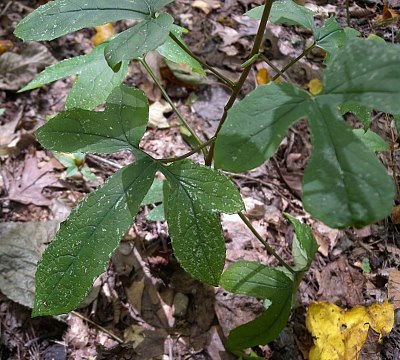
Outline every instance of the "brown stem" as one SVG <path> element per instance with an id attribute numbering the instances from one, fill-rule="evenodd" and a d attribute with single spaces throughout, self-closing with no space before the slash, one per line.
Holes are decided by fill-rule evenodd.
<path id="1" fill-rule="evenodd" d="M 250 72 L 251 67 L 251 63 L 246 67 L 245 67 L 239 79 L 234 86 L 230 98 L 224 108 L 224 112 L 221 118 L 216 131 L 214 137 L 216 137 L 221 129 L 221 128 L 227 117 L 228 110 L 232 107 L 236 100 Z M 273 1 L 274 0 L 265 0 L 264 9 L 260 23 L 254 42 L 253 47 L 249 56 L 248 59 L 250 59 L 254 56 L 259 53 L 267 23 L 270 13 Z M 213 158 L 215 142 L 211 146 L 207 157 L 205 163 L 207 166 L 211 166 Z"/>

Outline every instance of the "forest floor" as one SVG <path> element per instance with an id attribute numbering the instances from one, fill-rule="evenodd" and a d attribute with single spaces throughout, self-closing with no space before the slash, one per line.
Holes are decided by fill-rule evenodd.
<path id="1" fill-rule="evenodd" d="M 113 256 L 105 273 L 96 281 L 92 291 L 79 309 L 67 315 L 58 317 L 31 318 L 35 264 L 60 223 L 83 197 L 101 184 L 120 167 L 132 161 L 131 155 L 123 152 L 107 156 L 88 155 L 85 161 L 95 176 L 90 180 L 79 173 L 68 178 L 64 167 L 51 152 L 45 151 L 35 139 L 33 132 L 51 116 L 62 110 L 73 79 L 68 78 L 29 92 L 16 92 L 46 66 L 56 61 L 91 52 L 94 29 L 86 29 L 50 42 L 24 44 L 12 34 L 16 24 L 44 0 L 0 0 L 0 55 L 0 104 L 5 111 L 0 120 L 0 359 L 236 359 L 223 346 L 231 329 L 252 319 L 264 309 L 259 301 L 199 283 L 182 270 L 173 256 L 166 223 L 149 221 L 145 218 L 153 206 L 144 206 Z M 259 356 L 266 359 L 307 359 L 312 339 L 305 326 L 306 307 L 314 301 L 329 301 L 345 308 L 370 304 L 390 297 L 396 309 L 400 307 L 400 220 L 393 217 L 361 229 L 335 230 L 313 219 L 304 211 L 301 200 L 301 180 L 311 149 L 307 124 L 303 120 L 290 130 L 275 156 L 258 168 L 246 174 L 230 174 L 240 190 L 246 205 L 246 212 L 253 224 L 280 256 L 289 261 L 293 230 L 282 214 L 288 212 L 310 225 L 319 245 L 319 250 L 299 289 L 298 305 L 281 335 L 273 343 L 254 349 Z M 177 0 L 167 7 L 177 23 L 191 31 L 184 39 L 197 55 L 232 79 L 238 79 L 241 65 L 248 55 L 259 23 L 244 16 L 244 12 L 259 4 L 261 0 L 203 0 L 199 1 Z M 147 59 L 184 116 L 204 140 L 212 137 L 230 92 L 209 73 L 205 79 L 194 76 L 181 68 L 166 65 L 158 55 L 150 54 Z M 140 145 L 155 157 L 179 156 L 191 149 L 180 133 L 179 121 L 162 98 L 160 91 L 137 64 L 132 64 L 126 82 L 143 90 L 152 103 L 150 125 Z M 383 1 L 360 1 L 350 1 L 351 25 L 365 37 L 373 32 L 389 42 L 399 42 L 399 1 L 388 2 L 393 14 L 384 13 Z M 222 221 L 227 249 L 227 265 L 240 259 L 255 260 L 267 264 L 276 264 L 236 215 L 222 215 Z M 300 54 L 310 41 L 310 33 L 299 28 L 269 24 L 263 44 L 266 55 L 280 68 Z M 322 79 L 324 54 L 316 49 L 287 72 L 288 78 L 305 89 L 311 79 Z M 395 321 L 395 328 L 378 346 L 371 339 L 366 342 L 359 359 L 400 359 L 400 321 Z M 378 155 L 391 174 L 400 174 L 395 142 L 385 114 L 375 112 L 372 127 L 391 145 L 391 149 Z M 332 15 L 342 26 L 346 24 L 345 1 L 307 1 L 307 6 L 316 12 L 316 20 L 319 24 Z M 256 87 L 266 65 L 260 62 L 255 64 L 241 94 L 242 97 Z M 119 30 L 130 24 L 119 22 L 114 27 Z M 361 127 L 351 114 L 346 120 Z"/>

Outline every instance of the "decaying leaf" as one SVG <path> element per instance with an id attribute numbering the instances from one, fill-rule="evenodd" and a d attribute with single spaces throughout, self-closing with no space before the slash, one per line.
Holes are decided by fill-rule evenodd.
<path id="1" fill-rule="evenodd" d="M 5 52 L 0 57 L 0 89 L 5 90 L 17 90 L 34 78 L 38 68 L 42 68 L 55 62 L 55 59 L 44 45 L 34 42 L 30 42 L 20 55 L 12 52 Z"/>
<path id="2" fill-rule="evenodd" d="M 307 85 L 309 90 L 312 95 L 318 95 L 323 89 L 323 85 L 321 81 L 322 80 L 316 79 L 312 79 Z"/>
<path id="3" fill-rule="evenodd" d="M 392 329 L 394 322 L 394 312 L 393 305 L 386 300 L 383 304 L 375 303 L 368 307 L 361 306 L 357 306 L 350 310 L 346 311 L 331 303 L 325 302 L 318 302 L 311 305 L 308 310 L 306 321 L 307 328 L 312 334 L 314 341 L 314 346 L 310 351 L 309 356 L 309 360 L 357 360 L 366 339 L 370 327 L 375 331 L 380 334 L 380 339 L 384 336 L 388 335 Z"/>
<path id="4" fill-rule="evenodd" d="M 196 0 L 192 3 L 192 7 L 197 8 L 204 12 L 206 14 L 210 13 L 213 9 L 217 9 L 221 7 L 220 3 L 219 1 L 211 0 Z"/>
<path id="5" fill-rule="evenodd" d="M 102 43 L 108 39 L 112 36 L 115 35 L 115 31 L 112 24 L 110 23 L 106 23 L 106 24 L 98 26 L 95 27 L 96 33 L 92 38 L 92 42 L 94 46 L 96 46 Z"/>

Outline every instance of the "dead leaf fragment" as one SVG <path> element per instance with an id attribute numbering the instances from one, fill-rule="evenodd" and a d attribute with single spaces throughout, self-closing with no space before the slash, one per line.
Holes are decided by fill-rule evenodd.
<path id="1" fill-rule="evenodd" d="M 204 12 L 205 14 L 209 14 L 212 10 L 220 8 L 221 6 L 219 2 L 220 1 L 210 0 L 196 0 L 192 3 L 192 7 L 197 8 Z"/>
<path id="2" fill-rule="evenodd" d="M 388 284 L 388 297 L 392 302 L 395 310 L 400 308 L 400 271 L 396 269 L 390 269 L 389 271 Z"/>
<path id="3" fill-rule="evenodd" d="M 115 35 L 115 31 L 112 24 L 110 23 L 106 23 L 106 24 L 98 26 L 95 27 L 96 33 L 92 38 L 92 42 L 94 46 L 96 46 L 102 43 L 108 39 L 112 36 Z"/>
<path id="4" fill-rule="evenodd" d="M 170 126 L 167 119 L 164 114 L 166 114 L 172 112 L 172 108 L 170 104 L 164 100 L 162 100 L 154 103 L 150 105 L 149 110 L 149 119 L 148 126 L 152 128 L 157 128 L 162 129 L 169 128 Z"/>
<path id="5" fill-rule="evenodd" d="M 392 208 L 391 215 L 390 214 L 391 219 L 394 224 L 400 224 L 400 205 L 397 205 Z"/>
<path id="6" fill-rule="evenodd" d="M 309 307 L 306 320 L 307 329 L 311 332 L 314 340 L 314 346 L 310 351 L 309 356 L 309 360 L 357 360 L 367 337 L 368 331 L 370 327 L 375 331 L 380 334 L 380 338 L 390 333 L 393 327 L 394 321 L 394 311 L 393 306 L 387 300 L 381 304 L 375 303 L 368 307 L 361 306 L 357 306 L 350 310 L 346 311 L 335 305 L 327 302 L 320 302 L 314 303 Z"/>
<path id="7" fill-rule="evenodd" d="M 9 51 L 13 48 L 13 44 L 12 41 L 8 40 L 0 40 L 0 54 L 2 54 L 8 51 Z"/>

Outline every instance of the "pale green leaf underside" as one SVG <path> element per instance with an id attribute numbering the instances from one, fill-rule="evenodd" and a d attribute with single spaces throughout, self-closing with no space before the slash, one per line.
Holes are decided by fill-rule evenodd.
<path id="1" fill-rule="evenodd" d="M 43 126 L 36 131 L 39 142 L 45 147 L 50 150 L 65 152 L 73 152 L 80 151 L 84 152 L 111 153 L 122 150 L 131 150 L 137 146 L 145 131 L 148 119 L 148 106 L 147 99 L 141 90 L 130 88 L 125 85 L 122 85 L 113 91 L 107 100 L 106 104 L 106 108 L 104 112 L 97 112 L 80 109 L 73 109 L 62 112 L 50 120 Z"/>
<path id="2" fill-rule="evenodd" d="M 308 114 L 312 136 L 312 153 L 303 178 L 303 202 L 305 209 L 315 217 L 331 227 L 342 228 L 352 225 L 360 227 L 377 221 L 387 216 L 390 212 L 395 193 L 392 179 L 388 176 L 385 168 L 376 157 L 353 133 L 348 125 L 343 122 L 339 113 L 328 104 L 321 102 L 315 101 Z"/>
<path id="3" fill-rule="evenodd" d="M 35 79 L 25 86 L 20 92 L 34 89 L 57 80 L 73 75 L 78 75 L 68 96 L 66 103 L 66 109 L 77 108 L 92 110 L 105 101 L 114 88 L 120 85 L 126 76 L 128 69 L 128 62 L 124 61 L 120 69 L 116 73 L 111 69 L 105 59 L 104 52 L 107 42 L 98 46 L 89 54 L 64 60 L 48 67 L 34 78 Z"/>
<path id="4" fill-rule="evenodd" d="M 286 325 L 291 308 L 293 289 L 293 281 L 287 277 L 284 273 L 276 269 L 270 268 L 255 262 L 245 261 L 239 261 L 228 268 L 223 274 L 221 280 L 220 285 L 229 291 L 236 293 L 244 294 L 270 300 L 271 304 L 263 314 L 254 320 L 231 331 L 228 338 L 227 347 L 231 350 L 239 350 L 253 346 L 268 343 L 274 339 Z"/>
<path id="5" fill-rule="evenodd" d="M 293 281 L 286 276 L 283 272 L 256 262 L 246 261 L 238 261 L 229 267 L 222 275 L 219 285 L 231 292 L 255 297 L 265 299 L 271 299 L 282 300 L 282 294 L 287 292 L 291 293 L 293 285 Z"/>
<path id="6" fill-rule="evenodd" d="M 164 204 L 160 204 L 151 210 L 146 217 L 147 220 L 152 221 L 165 221 L 166 219 L 164 209 Z"/>
<path id="7" fill-rule="evenodd" d="M 318 249 L 318 245 L 313 235 L 310 227 L 305 224 L 302 224 L 299 220 L 288 214 L 284 214 L 290 221 L 294 227 L 295 235 L 293 239 L 292 251 L 292 255 L 294 260 L 297 271 L 306 271 L 310 266 L 315 254 Z"/>
<path id="8" fill-rule="evenodd" d="M 240 102 L 232 107 L 216 141 L 215 152 L 215 167 L 235 172 L 241 172 L 249 170 L 259 165 L 274 154 L 286 134 L 289 127 L 304 116 L 304 109 L 302 105 L 309 99 L 309 94 L 302 90 L 286 83 L 279 84 L 272 83 L 259 87 L 248 95 Z"/>
<path id="9" fill-rule="evenodd" d="M 163 200 L 163 189 L 164 181 L 160 179 L 154 179 L 154 181 L 151 187 L 143 200 L 141 205 L 148 205 L 162 202 Z"/>
<path id="10" fill-rule="evenodd" d="M 142 19 L 146 20 L 163 6 L 173 1 L 170 0 L 160 0 L 156 1 L 146 0 L 120 0 L 116 1 L 104 0 L 58 0 L 51 1 L 37 9 L 20 22 L 15 31 L 15 35 L 25 41 L 32 40 L 52 40 L 56 38 L 83 28 L 92 27 L 99 25 L 124 19 Z"/>
<path id="11" fill-rule="evenodd" d="M 381 136 L 369 129 L 366 131 L 363 129 L 354 129 L 353 132 L 364 144 L 368 149 L 374 152 L 381 152 L 385 151 L 389 149 L 389 145 Z"/>
<path id="12" fill-rule="evenodd" d="M 38 266 L 36 274 L 36 291 L 33 316 L 48 315 L 66 313 L 76 308 L 86 295 L 95 280 L 104 270 L 112 253 L 118 245 L 121 238 L 131 225 L 142 201 L 153 181 L 157 166 L 152 160 L 142 159 L 136 163 L 128 166 L 110 177 L 104 185 L 91 194 L 74 209 L 67 221 L 63 223 L 56 237 L 46 250 Z"/>
<path id="13" fill-rule="evenodd" d="M 178 64 L 183 64 L 187 65 L 194 71 L 202 75 L 206 74 L 205 73 L 200 63 L 192 57 L 186 52 L 170 37 L 164 43 L 156 49 L 159 54 L 168 60 Z M 171 31 L 179 40 L 182 44 L 186 46 L 185 42 L 181 39 L 181 35 L 184 29 L 178 26 L 173 25 Z"/>
<path id="14" fill-rule="evenodd" d="M 295 25 L 299 25 L 312 30 L 314 26 L 313 21 L 313 12 L 303 6 L 297 5 L 294 1 L 290 0 L 281 0 L 279 1 L 275 1 L 272 6 L 269 19 L 273 23 L 278 24 Z M 264 5 L 255 8 L 245 13 L 249 17 L 260 20 L 264 9 Z"/>
<path id="15" fill-rule="evenodd" d="M 117 37 L 110 41 L 105 50 L 105 56 L 107 61 L 111 68 L 113 68 L 123 60 L 129 60 L 133 58 L 141 57 L 150 51 L 154 50 L 165 42 L 168 38 L 173 22 L 172 16 L 166 13 L 162 13 L 155 19 L 146 20 L 119 34 Z"/>

